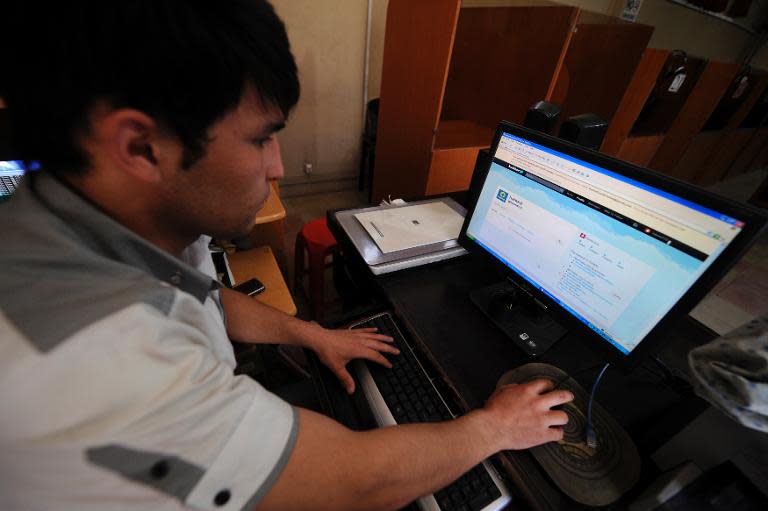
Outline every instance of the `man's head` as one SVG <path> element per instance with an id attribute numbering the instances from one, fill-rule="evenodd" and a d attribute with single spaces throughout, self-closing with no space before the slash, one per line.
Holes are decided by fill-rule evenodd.
<path id="1" fill-rule="evenodd" d="M 238 105 L 245 89 L 250 86 L 265 109 L 276 108 L 285 116 L 298 100 L 299 88 L 296 69 L 283 24 L 265 0 L 229 0 L 223 3 L 198 0 L 135 0 L 123 2 L 84 1 L 56 2 L 15 1 L 0 14 L 0 67 L 0 96 L 7 101 L 16 145 L 26 158 L 42 161 L 43 167 L 58 173 L 86 172 L 91 162 L 79 141 L 89 130 L 89 116 L 99 101 L 114 109 L 131 108 L 143 112 L 180 141 L 184 149 L 183 167 L 188 167 L 204 154 L 210 126 Z"/>
<path id="2" fill-rule="evenodd" d="M 265 0 L 228 0 L 222 3 L 199 0 L 135 0 L 123 2 L 76 1 L 51 3 L 13 2 L 15 11 L 0 20 L 0 64 L 4 72 L 0 77 L 0 95 L 8 103 L 12 131 L 25 158 L 41 161 L 43 168 L 59 174 L 114 217 L 157 244 L 176 251 L 182 242 L 200 234 L 227 237 L 245 234 L 270 191 L 266 180 L 283 176 L 279 148 L 274 133 L 282 127 L 299 94 L 297 71 L 283 24 Z"/>

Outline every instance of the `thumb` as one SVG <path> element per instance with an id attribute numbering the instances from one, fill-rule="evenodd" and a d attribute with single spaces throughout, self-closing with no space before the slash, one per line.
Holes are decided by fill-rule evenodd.
<path id="1" fill-rule="evenodd" d="M 345 366 L 342 366 L 335 371 L 337 376 L 343 387 L 344 387 L 348 394 L 354 393 L 355 388 L 355 384 L 354 380 L 350 374 L 347 370 Z"/>

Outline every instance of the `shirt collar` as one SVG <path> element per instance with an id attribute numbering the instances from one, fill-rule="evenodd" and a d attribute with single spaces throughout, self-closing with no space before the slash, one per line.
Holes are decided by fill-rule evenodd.
<path id="1" fill-rule="evenodd" d="M 143 270 L 157 278 L 190 294 L 203 303 L 210 291 L 221 287 L 220 283 L 182 260 L 159 248 L 113 219 L 65 184 L 46 172 L 32 172 L 27 176 L 26 185 L 39 200 L 68 226 L 73 236 L 90 249 L 108 258 Z"/>

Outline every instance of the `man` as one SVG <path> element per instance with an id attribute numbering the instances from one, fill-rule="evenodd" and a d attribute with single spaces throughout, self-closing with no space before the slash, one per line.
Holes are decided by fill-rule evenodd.
<path id="1" fill-rule="evenodd" d="M 298 97 L 297 73 L 283 26 L 266 1 L 139 0 L 131 2 L 64 2 L 60 5 L 21 3 L 3 18 L 3 74 L 0 84 L 21 149 L 28 158 L 39 160 L 44 170 L 29 175 L 13 199 L 0 207 L 4 237 L 0 260 L 7 273 L 0 286 L 0 509 L 393 509 L 447 484 L 483 459 L 502 449 L 520 449 L 561 438 L 566 414 L 550 409 L 573 398 L 565 391 L 549 391 L 551 382 L 540 381 L 499 390 L 483 408 L 446 423 L 400 426 L 361 433 L 350 431 L 327 417 L 288 405 L 245 376 L 233 376 L 234 359 L 229 341 L 291 343 L 314 349 L 351 393 L 355 385 L 345 367 L 349 360 L 362 357 L 389 366 L 382 353 L 396 354 L 386 337 L 371 331 L 331 331 L 289 317 L 215 284 L 206 245 L 209 237 L 228 238 L 245 234 L 268 193 L 268 180 L 283 174 L 276 134 Z"/>

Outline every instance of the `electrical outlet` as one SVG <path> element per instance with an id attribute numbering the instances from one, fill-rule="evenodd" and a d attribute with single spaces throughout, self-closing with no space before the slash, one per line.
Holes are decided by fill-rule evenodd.
<path id="1" fill-rule="evenodd" d="M 310 161 L 305 161 L 303 165 L 303 170 L 304 174 L 308 176 L 313 174 L 313 165 Z"/>

